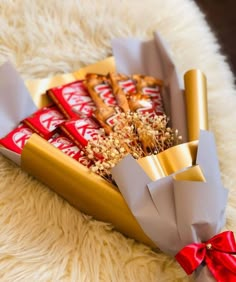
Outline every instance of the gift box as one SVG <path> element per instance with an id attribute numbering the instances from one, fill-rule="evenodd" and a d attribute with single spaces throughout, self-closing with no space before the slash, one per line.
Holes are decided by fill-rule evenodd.
<path id="1" fill-rule="evenodd" d="M 49 103 L 45 91 L 50 88 L 84 78 L 85 74 L 91 72 L 106 74 L 113 71 L 129 74 L 138 73 L 154 76 L 164 80 L 164 88 L 163 97 L 166 114 L 170 117 L 171 127 L 178 129 L 183 139 L 183 143 L 167 150 L 155 156 L 151 156 L 135 161 L 128 158 L 114 170 L 114 176 L 118 184 L 118 188 L 92 172 L 81 164 L 62 153 L 36 134 L 32 135 L 25 145 L 21 156 L 1 147 L 0 152 L 19 165 L 27 172 L 44 183 L 81 211 L 92 216 L 96 219 L 111 223 L 117 230 L 128 236 L 155 248 L 163 244 L 160 240 L 155 240 L 154 232 L 168 232 L 163 221 L 173 220 L 174 211 L 172 207 L 164 209 L 166 213 L 159 225 L 157 229 L 150 230 L 142 220 L 147 218 L 147 212 L 155 218 L 155 211 L 158 205 L 147 209 L 144 213 L 139 211 L 144 210 L 147 204 L 143 203 L 139 206 L 133 203 L 133 199 L 150 197 L 150 191 L 146 194 L 135 196 L 135 188 L 140 186 L 138 182 L 126 177 L 124 171 L 128 171 L 129 164 L 138 166 L 138 170 L 130 170 L 136 173 L 142 171 L 145 181 L 139 180 L 145 186 L 153 182 L 169 191 L 166 183 L 175 182 L 176 186 L 184 183 L 189 185 L 193 194 L 195 189 L 200 191 L 201 187 L 207 187 L 209 179 L 213 178 L 213 183 L 219 186 L 221 200 L 217 202 L 218 206 L 218 213 L 208 217 L 209 222 L 214 221 L 211 235 L 217 233 L 224 223 L 224 208 L 228 193 L 222 188 L 219 176 L 219 170 L 215 149 L 214 140 L 211 133 L 204 131 L 200 133 L 200 129 L 208 130 L 207 117 L 206 79 L 200 71 L 196 70 L 189 71 L 185 76 L 185 94 L 180 85 L 179 78 L 174 64 L 167 48 L 157 32 L 153 39 L 145 42 L 134 39 L 115 39 L 112 43 L 114 56 L 70 74 L 65 74 L 54 77 L 26 82 L 26 88 L 13 67 L 8 63 L 2 66 L 0 72 L 5 81 L 1 87 L 1 104 L 4 109 L 1 113 L 0 119 L 2 124 L 0 137 L 11 131 L 21 120 Z M 204 155 L 210 150 L 211 154 L 205 166 Z M 210 174 L 207 168 L 213 167 L 214 175 Z M 176 244 L 176 251 L 183 244 L 182 240 L 180 244 Z M 169 252 L 167 247 L 161 247 L 165 252 Z M 188 225 L 193 224 L 189 218 Z M 193 216 L 195 223 L 199 221 Z M 151 202 L 157 201 L 152 197 Z M 128 193 L 125 187 L 133 187 L 128 189 Z M 167 204 L 174 204 L 170 200 Z M 189 242 L 191 236 L 184 243 Z M 217 216 L 217 224 L 214 222 Z M 130 202 L 127 198 L 132 198 Z M 133 206 L 138 208 L 133 210 Z"/>

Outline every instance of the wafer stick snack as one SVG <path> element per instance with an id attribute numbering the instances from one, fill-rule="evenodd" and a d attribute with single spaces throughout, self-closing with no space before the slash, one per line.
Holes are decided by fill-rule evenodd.
<path id="1" fill-rule="evenodd" d="M 113 90 L 106 76 L 93 73 L 91 73 L 86 75 L 85 81 L 85 85 L 86 85 L 90 95 L 94 102 L 96 106 L 96 110 L 94 113 L 95 116 L 98 121 L 104 129 L 107 134 L 111 132 L 116 120 L 117 113 L 115 109 L 117 105 L 117 103 L 115 97 L 113 93 Z"/>
<path id="2" fill-rule="evenodd" d="M 91 96 L 97 107 L 98 108 L 104 106 L 106 106 L 113 107 L 117 105 L 117 103 L 113 93 L 111 85 L 110 86 L 109 81 L 106 76 L 100 74 L 90 73 L 86 75 L 85 80 L 85 84 Z"/>
<path id="3" fill-rule="evenodd" d="M 127 95 L 134 93 L 136 91 L 136 87 L 133 80 L 131 79 L 127 76 L 122 74 L 118 74 L 113 72 L 108 74 L 108 77 L 112 86 L 113 92 L 118 106 L 125 112 L 131 111 L 130 110 L 129 104 L 127 99 Z"/>
<path id="4" fill-rule="evenodd" d="M 133 80 L 136 87 L 135 91 L 132 93 L 128 93 L 127 96 L 128 101 L 129 105 L 131 111 L 135 111 L 143 113 L 149 112 L 148 113 L 164 114 L 164 109 L 161 94 L 161 88 L 164 82 L 160 80 L 150 76 L 138 75 L 132 75 Z"/>

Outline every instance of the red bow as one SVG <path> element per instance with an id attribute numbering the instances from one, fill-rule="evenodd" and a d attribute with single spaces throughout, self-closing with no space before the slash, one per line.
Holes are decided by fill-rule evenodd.
<path id="1" fill-rule="evenodd" d="M 191 274 L 195 270 L 196 270 L 201 263 L 205 262 L 212 274 L 218 282 L 236 282 L 236 257 L 232 256 L 236 254 L 236 245 L 234 236 L 232 231 L 227 231 L 217 235 L 213 237 L 205 243 L 199 243 L 191 244 L 183 248 L 175 257 L 187 274 Z"/>

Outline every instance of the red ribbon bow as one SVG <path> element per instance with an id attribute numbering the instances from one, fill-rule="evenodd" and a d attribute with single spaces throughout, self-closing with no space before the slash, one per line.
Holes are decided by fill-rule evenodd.
<path id="1" fill-rule="evenodd" d="M 236 282 L 236 257 L 232 256 L 236 254 L 236 244 L 233 232 L 227 231 L 219 234 L 213 237 L 205 243 L 197 243 L 191 244 L 183 248 L 175 257 L 176 259 L 188 275 L 198 268 L 199 265 L 203 262 L 205 262 L 212 274 L 218 282 Z"/>

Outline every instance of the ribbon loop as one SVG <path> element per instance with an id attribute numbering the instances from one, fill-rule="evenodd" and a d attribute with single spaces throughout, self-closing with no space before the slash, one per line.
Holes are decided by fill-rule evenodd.
<path id="1" fill-rule="evenodd" d="M 230 253 L 235 253 L 236 251 L 236 244 L 233 232 L 231 231 L 226 231 L 216 235 L 206 242 L 212 244 L 212 247 L 216 250 L 223 252 Z"/>
<path id="2" fill-rule="evenodd" d="M 200 244 L 192 244 L 185 247 L 175 256 L 176 259 L 188 275 L 190 274 L 204 261 L 206 253 L 206 248 L 204 243 Z"/>

